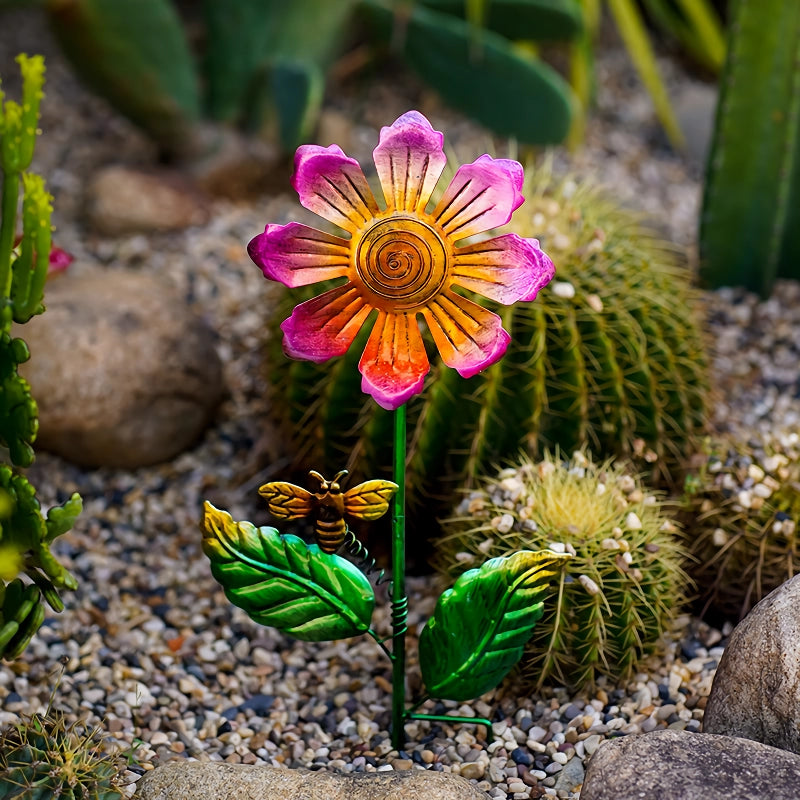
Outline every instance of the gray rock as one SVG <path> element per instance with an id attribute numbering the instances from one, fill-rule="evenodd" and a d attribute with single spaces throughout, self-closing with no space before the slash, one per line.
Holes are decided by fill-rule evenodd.
<path id="1" fill-rule="evenodd" d="M 573 757 L 564 765 L 562 770 L 558 773 L 555 786 L 556 791 L 565 791 L 572 794 L 583 782 L 585 775 L 585 769 L 582 761 L 577 757 Z"/>
<path id="2" fill-rule="evenodd" d="M 282 769 L 264 766 L 235 765 L 218 762 L 193 762 L 181 761 L 163 764 L 140 779 L 135 792 L 135 800 L 242 800 L 246 798 L 279 798 L 283 800 L 487 800 L 487 795 L 457 775 L 419 770 L 348 774 Z"/>
<path id="3" fill-rule="evenodd" d="M 109 235 L 119 235 L 177 230 L 205 223 L 209 218 L 208 201 L 180 174 L 168 171 L 148 172 L 121 166 L 111 166 L 98 171 L 89 187 L 87 207 L 90 224 L 98 233 Z"/>
<path id="4" fill-rule="evenodd" d="M 580 796 L 582 800 L 730 800 L 737 798 L 752 800 L 796 800 L 800 792 L 800 756 L 743 738 L 669 730 L 659 731 L 609 740 L 602 744 L 590 761 Z"/>
<path id="5" fill-rule="evenodd" d="M 47 312 L 14 331 L 30 345 L 31 359 L 20 368 L 38 404 L 40 425 L 35 448 L 51 451 L 81 465 L 134 468 L 170 459 L 191 445 L 205 429 L 222 394 L 222 369 L 211 330 L 168 285 L 150 274 L 110 270 L 71 273 L 48 282 L 45 297 Z"/>
<path id="6" fill-rule="evenodd" d="M 800 612 L 800 574 L 785 582 L 757 604 L 734 631 L 716 672 L 704 717 L 704 731 L 747 738 L 800 754 Z"/>

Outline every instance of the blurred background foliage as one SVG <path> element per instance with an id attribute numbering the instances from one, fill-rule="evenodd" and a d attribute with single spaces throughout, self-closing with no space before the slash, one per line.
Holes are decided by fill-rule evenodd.
<path id="1" fill-rule="evenodd" d="M 285 153 L 312 139 L 330 72 L 366 70 L 386 63 L 407 65 L 445 101 L 495 132 L 534 146 L 581 141 L 584 115 L 595 95 L 594 55 L 603 13 L 612 20 L 651 96 L 663 128 L 673 145 L 680 148 L 683 140 L 655 60 L 653 39 L 674 45 L 701 70 L 713 76 L 722 68 L 725 46 L 719 10 L 711 0 L 291 0 L 200 0 L 0 0 L 0 7 L 38 4 L 49 17 L 55 34 L 77 73 L 87 84 L 152 137 L 165 156 L 191 161 L 218 147 L 224 131 L 234 130 L 278 142 Z"/>

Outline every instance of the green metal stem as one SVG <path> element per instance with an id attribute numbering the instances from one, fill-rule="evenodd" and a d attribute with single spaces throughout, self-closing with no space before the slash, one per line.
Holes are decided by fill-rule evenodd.
<path id="1" fill-rule="evenodd" d="M 418 720 L 437 721 L 455 723 L 465 723 L 486 726 L 490 741 L 493 736 L 492 724 L 489 719 L 477 717 L 467 717 L 446 715 L 442 715 L 419 713 L 411 713 L 406 715 L 408 719 Z"/>
<path id="2" fill-rule="evenodd" d="M 406 664 L 405 641 L 408 602 L 405 592 L 405 473 L 406 451 L 406 408 L 404 404 L 394 411 L 394 461 L 393 480 L 399 487 L 394 497 L 392 527 L 392 565 L 393 573 L 392 606 L 393 643 L 392 656 L 392 744 L 395 749 L 402 750 L 404 743 L 405 701 L 405 670 Z"/>
<path id="3" fill-rule="evenodd" d="M 392 662 L 393 660 L 393 655 L 391 651 L 387 648 L 385 644 L 385 640 L 380 638 L 380 637 L 373 629 L 369 629 L 367 632 L 368 635 L 372 637 Z"/>
<path id="4" fill-rule="evenodd" d="M 10 301 L 11 283 L 12 279 L 11 268 L 11 257 L 14 239 L 19 191 L 19 173 L 8 171 L 3 173 L 2 196 L 0 211 L 0 303 L 2 307 L 0 314 L 0 328 L 4 331 L 10 330 L 13 315 Z"/>

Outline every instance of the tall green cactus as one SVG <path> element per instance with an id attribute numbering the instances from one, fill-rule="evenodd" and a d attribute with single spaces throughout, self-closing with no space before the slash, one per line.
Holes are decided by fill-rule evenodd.
<path id="1" fill-rule="evenodd" d="M 708 162 L 700 230 L 701 277 L 711 286 L 742 285 L 767 297 L 777 277 L 800 279 L 800 3 L 777 0 L 733 0 L 727 63 L 723 76 L 712 145 Z"/>
<path id="2" fill-rule="evenodd" d="M 49 548 L 55 538 L 68 530 L 81 510 L 81 499 L 76 493 L 62 506 L 53 507 L 44 517 L 32 486 L 18 468 L 30 466 L 34 455 L 32 445 L 38 429 L 37 407 L 27 382 L 18 374 L 18 367 L 31 356 L 24 340 L 10 336 L 12 323 L 22 324 L 44 310 L 43 295 L 51 247 L 51 197 L 46 191 L 41 176 L 26 172 L 33 156 L 44 77 L 44 63 L 41 56 L 18 56 L 23 79 L 22 104 L 4 100 L 0 90 L 0 171 L 2 175 L 2 214 L 0 218 L 0 443 L 8 452 L 12 465 L 0 464 L 0 658 L 14 658 L 20 654 L 44 619 L 43 599 L 57 612 L 64 608 L 57 590 L 78 588 L 75 578 L 56 561 Z M 21 240 L 15 248 L 16 221 L 20 187 L 23 191 Z M 31 584 L 17 576 L 24 572 Z"/>
<path id="3" fill-rule="evenodd" d="M 525 187 L 526 202 L 508 228 L 525 237 L 538 236 L 556 266 L 556 279 L 539 294 L 535 303 L 496 308 L 512 338 L 506 357 L 479 375 L 465 381 L 454 370 L 438 367 L 424 392 L 407 404 L 411 440 L 408 470 L 409 502 L 418 506 L 429 496 L 448 499 L 469 477 L 488 471 L 497 461 L 515 457 L 522 448 L 537 452 L 558 446 L 567 453 L 586 445 L 599 456 L 618 455 L 640 459 L 640 465 L 669 480 L 679 477 L 683 458 L 705 425 L 707 402 L 706 358 L 687 270 L 679 264 L 676 250 L 643 229 L 635 216 L 603 198 L 589 186 L 554 180 L 548 169 L 529 169 Z M 269 368 L 288 449 L 298 457 L 298 467 L 337 470 L 345 467 L 373 475 L 390 464 L 391 415 L 360 393 L 357 365 L 365 338 L 357 339 L 345 356 L 324 366 L 287 359 L 280 350 L 278 325 L 305 293 L 293 290 L 271 316 L 275 324 Z"/>

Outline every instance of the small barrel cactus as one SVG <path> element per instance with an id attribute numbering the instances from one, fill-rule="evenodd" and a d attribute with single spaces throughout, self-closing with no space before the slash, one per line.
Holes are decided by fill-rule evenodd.
<path id="1" fill-rule="evenodd" d="M 117 800 L 125 796 L 119 778 L 121 770 L 114 760 L 104 755 L 96 731 L 79 732 L 75 726 L 66 722 L 61 713 L 49 711 L 46 717 L 34 716 L 24 720 L 0 733 L 0 795 L 6 800 L 50 800 L 55 797 L 64 800 Z"/>
<path id="2" fill-rule="evenodd" d="M 687 568 L 695 578 L 701 591 L 699 599 L 705 612 L 710 609 L 734 620 L 744 616 L 754 604 L 800 570 L 800 541 L 797 530 L 800 525 L 800 437 L 796 431 L 745 444 L 729 442 L 708 443 L 699 467 L 687 475 L 684 494 L 683 522 L 687 546 L 692 555 Z"/>
<path id="3" fill-rule="evenodd" d="M 502 471 L 463 499 L 453 516 L 442 524 L 446 534 L 439 540 L 435 559 L 436 567 L 451 578 L 491 557 L 507 555 L 521 549 L 548 549 L 572 554 L 545 605 L 545 614 L 538 623 L 517 671 L 524 688 L 556 683 L 575 688 L 591 687 L 602 674 L 616 682 L 632 675 L 644 657 L 655 650 L 663 634 L 668 631 L 685 596 L 687 578 L 681 567 L 684 553 L 659 497 L 645 492 L 639 480 L 615 462 L 593 463 L 583 452 L 576 452 L 569 461 L 550 456 L 537 463 L 527 460 Z"/>
<path id="4" fill-rule="evenodd" d="M 568 452 L 586 446 L 598 455 L 636 457 L 659 478 L 682 478 L 683 459 L 705 427 L 707 399 L 705 344 L 695 315 L 695 295 L 675 249 L 645 230 L 635 214 L 621 209 L 589 185 L 554 178 L 550 168 L 527 169 L 524 204 L 508 228 L 524 237 L 537 237 L 556 265 L 556 279 L 540 293 L 535 303 L 496 308 L 512 338 L 504 359 L 467 381 L 453 370 L 435 367 L 424 393 L 408 402 L 410 441 L 408 472 L 411 512 L 424 501 L 430 518 L 430 497 L 452 502 L 454 489 L 502 458 L 513 458 L 524 446 L 534 453 L 557 446 Z M 281 353 L 279 324 L 303 295 L 303 290 L 286 293 L 284 306 L 270 315 L 274 323 L 268 367 L 278 412 L 298 469 L 348 470 L 376 475 L 391 462 L 392 416 L 359 392 L 360 377 L 356 365 L 365 344 L 362 336 L 340 360 L 330 364 L 291 361 Z"/>

